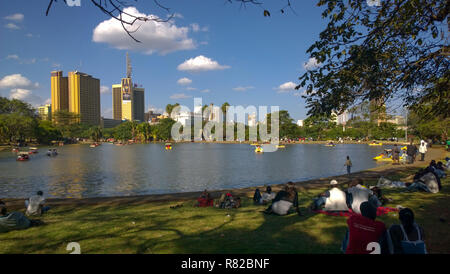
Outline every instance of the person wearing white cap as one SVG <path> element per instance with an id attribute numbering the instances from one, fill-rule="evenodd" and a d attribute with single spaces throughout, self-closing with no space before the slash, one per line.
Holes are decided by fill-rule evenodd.
<path id="1" fill-rule="evenodd" d="M 316 198 L 315 198 L 311 207 L 312 210 L 318 210 L 324 204 L 324 211 L 348 211 L 347 201 L 347 197 L 346 193 L 337 187 L 338 183 L 336 180 L 330 180 L 330 189 L 321 194 Z"/>

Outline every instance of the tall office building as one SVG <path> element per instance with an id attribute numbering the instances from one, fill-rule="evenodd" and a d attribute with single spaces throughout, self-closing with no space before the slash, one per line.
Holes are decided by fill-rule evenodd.
<path id="1" fill-rule="evenodd" d="M 51 98 L 52 112 L 54 112 L 62 110 L 67 110 L 69 109 L 68 100 L 68 77 L 64 77 L 62 76 L 63 72 L 61 71 L 52 71 L 51 74 Z"/>
<path id="2" fill-rule="evenodd" d="M 131 65 L 127 54 L 127 77 L 122 79 L 120 84 L 112 85 L 113 101 L 112 103 L 113 107 L 113 119 L 118 120 L 124 120 L 135 121 L 133 120 L 145 121 L 144 112 L 145 114 L 145 89 L 136 85 L 132 83 L 131 72 Z"/>
<path id="3" fill-rule="evenodd" d="M 68 78 L 69 96 L 69 111 L 80 115 L 80 122 L 83 123 L 93 125 L 100 125 L 100 80 L 92 77 L 93 76 L 80 72 L 77 71 L 73 72 L 69 72 Z"/>
<path id="4" fill-rule="evenodd" d="M 69 72 L 68 77 L 63 77 L 63 71 L 51 71 L 51 89 L 52 113 L 57 111 L 64 110 L 75 113 L 80 115 L 80 122 L 93 125 L 100 125 L 100 80 L 93 77 L 87 74 L 76 71 L 74 72 Z"/>

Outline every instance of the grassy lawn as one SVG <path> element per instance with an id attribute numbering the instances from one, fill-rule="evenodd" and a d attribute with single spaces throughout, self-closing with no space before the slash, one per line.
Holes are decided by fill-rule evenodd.
<path id="1" fill-rule="evenodd" d="M 46 215 L 40 218 L 47 224 L 21 231 L 14 231 L 0 234 L 0 253 L 69 253 L 66 249 L 68 242 L 78 242 L 81 246 L 81 253 L 340 253 L 340 246 L 346 227 L 346 218 L 309 213 L 306 209 L 314 196 L 322 192 L 325 188 L 302 190 L 299 194 L 301 206 L 305 215 L 301 217 L 295 214 L 284 216 L 265 215 L 261 212 L 266 207 L 253 205 L 250 197 L 245 197 L 241 209 L 227 210 L 212 208 L 193 208 L 194 201 L 154 202 L 143 204 L 116 204 L 112 203 L 79 206 L 67 205 L 54 207 Z M 443 191 L 437 194 L 417 192 L 405 192 L 398 190 L 385 190 L 384 195 L 395 200 L 389 206 L 401 205 L 413 209 L 418 223 L 423 226 L 426 234 L 426 243 L 430 253 L 450 253 L 450 238 L 448 231 L 450 196 L 450 181 L 447 177 L 443 182 Z M 398 213 L 390 213 L 379 218 L 388 225 L 398 222 Z M 391 179 L 400 179 L 412 174 L 413 170 L 397 172 Z M 184 205 L 174 210 L 169 207 L 178 204 Z M 365 182 L 376 184 L 375 180 Z"/>

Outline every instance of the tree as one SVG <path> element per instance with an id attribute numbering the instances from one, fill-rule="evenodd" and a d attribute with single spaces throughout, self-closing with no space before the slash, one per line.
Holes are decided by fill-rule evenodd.
<path id="1" fill-rule="evenodd" d="M 132 137 L 132 126 L 131 122 L 127 121 L 127 122 L 122 123 L 114 128 L 114 132 L 113 133 L 114 139 L 123 141 L 127 141 L 131 139 Z"/>
<path id="2" fill-rule="evenodd" d="M 175 109 L 178 105 L 179 107 L 179 103 L 175 103 L 177 104 L 167 104 L 165 109 L 169 117 L 171 117 L 171 116 L 173 109 Z"/>
<path id="3" fill-rule="evenodd" d="M 171 138 L 171 132 L 172 126 L 177 122 L 170 118 L 166 118 L 160 120 L 156 127 L 157 138 L 161 140 L 170 140 Z"/>
<path id="4" fill-rule="evenodd" d="M 99 142 L 103 135 L 102 128 L 100 126 L 90 127 L 90 135 L 89 137 L 96 142 Z"/>
<path id="5" fill-rule="evenodd" d="M 40 120 L 39 122 L 39 126 L 37 127 L 35 135 L 38 142 L 38 143 L 45 144 L 51 144 L 51 141 L 59 140 L 63 137 L 62 136 L 61 132 L 53 125 L 51 121 L 45 120 Z"/>
<path id="6" fill-rule="evenodd" d="M 148 142 L 146 141 L 150 140 L 151 134 L 152 133 L 150 124 L 146 122 L 142 122 L 144 123 L 140 123 L 137 127 L 137 131 L 140 136 L 141 140 L 143 140 L 144 142 Z"/>
<path id="7" fill-rule="evenodd" d="M 441 116 L 445 118 L 449 116 L 450 80 L 450 66 L 448 38 L 450 27 L 450 0 L 413 0 L 381 1 L 379 6 L 367 6 L 366 1 L 349 0 L 345 3 L 340 0 L 319 0 L 318 5 L 326 7 L 321 17 L 329 19 L 326 29 L 320 33 L 320 38 L 306 51 L 321 65 L 306 72 L 299 78 L 301 82 L 296 88 L 306 87 L 306 101 L 310 114 L 329 113 L 333 110 L 341 112 L 358 102 L 375 100 L 385 102 L 400 97 L 404 104 L 427 116 Z M 432 103 L 434 108 L 422 108 L 428 103 Z"/>
<path id="8" fill-rule="evenodd" d="M 450 125 L 450 118 L 440 119 L 442 118 L 436 117 L 426 120 L 421 118 L 419 114 L 411 110 L 408 115 L 408 132 L 422 139 L 429 139 L 446 141 L 449 137 Z"/>
<path id="9" fill-rule="evenodd" d="M 320 140 L 326 137 L 327 137 L 327 131 L 336 127 L 336 124 L 332 121 L 331 120 L 331 115 L 329 115 L 322 113 L 324 114 L 313 115 L 304 120 L 304 127 L 306 135 L 315 139 Z"/>
<path id="10" fill-rule="evenodd" d="M 298 127 L 294 122 L 294 121 L 286 110 L 280 110 L 278 113 L 279 135 L 280 138 L 292 138 L 296 137 L 297 133 L 297 129 Z M 271 133 L 272 128 L 271 127 L 272 117 L 273 113 L 268 113 L 266 116 L 267 129 L 268 133 Z"/>

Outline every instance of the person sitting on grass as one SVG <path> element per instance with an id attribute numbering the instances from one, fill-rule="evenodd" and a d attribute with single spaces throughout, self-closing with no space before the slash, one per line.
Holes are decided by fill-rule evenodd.
<path id="1" fill-rule="evenodd" d="M 442 162 L 440 162 L 437 164 L 435 160 L 432 160 L 429 166 L 430 170 L 432 170 L 435 174 L 436 175 L 440 178 L 445 178 L 446 174 L 443 168 L 443 166 Z"/>
<path id="2" fill-rule="evenodd" d="M 316 198 L 314 200 L 311 206 L 311 210 L 319 210 L 323 205 L 325 211 L 348 211 L 348 206 L 347 197 L 348 195 L 343 191 L 337 187 L 338 183 L 336 180 L 331 180 L 330 185 L 330 189 L 321 194 Z"/>
<path id="3" fill-rule="evenodd" d="M 266 204 L 274 199 L 276 195 L 276 193 L 272 192 L 272 190 L 271 186 L 267 186 L 266 188 L 266 192 L 263 193 L 261 199 L 261 204 Z"/>
<path id="4" fill-rule="evenodd" d="M 436 168 L 442 171 L 443 172 L 447 171 L 446 170 L 446 168 L 442 161 L 438 161 L 437 166 Z"/>
<path id="5" fill-rule="evenodd" d="M 372 186 L 374 187 L 370 187 L 370 189 L 373 193 L 374 194 L 369 197 L 369 202 L 370 202 L 377 207 L 379 207 L 384 205 L 389 202 L 392 202 L 392 199 L 386 197 L 382 194 L 382 190 L 376 186 Z"/>
<path id="6" fill-rule="evenodd" d="M 264 192 L 261 196 L 259 189 L 256 189 L 253 197 L 254 204 L 263 205 L 267 204 L 267 203 L 272 201 L 275 197 L 276 194 L 273 192 L 270 186 L 267 186 L 266 188 L 266 192 Z"/>
<path id="7" fill-rule="evenodd" d="M 387 253 L 388 249 L 386 238 L 386 227 L 384 223 L 380 221 L 376 221 L 377 208 L 367 201 L 360 204 L 360 208 L 361 214 L 354 214 L 347 219 L 348 228 L 342 245 L 342 251 L 346 254 L 368 254 L 373 251 L 368 244 L 374 242 L 380 244 L 380 253 Z"/>
<path id="8" fill-rule="evenodd" d="M 408 192 L 409 191 L 414 191 L 421 190 L 432 193 L 438 193 L 441 188 L 440 185 L 440 180 L 437 175 L 428 168 L 424 169 L 420 169 L 415 175 L 413 179 L 415 181 L 407 187 Z"/>
<path id="9" fill-rule="evenodd" d="M 446 161 L 446 165 L 445 163 L 444 167 L 446 170 L 450 170 L 450 157 L 446 157 L 445 159 Z"/>
<path id="10" fill-rule="evenodd" d="M 414 214 L 412 210 L 408 208 L 402 208 L 399 213 L 399 219 L 401 223 L 400 225 L 392 225 L 388 231 L 388 235 L 390 239 L 389 244 L 389 250 L 391 254 L 427 254 L 426 247 L 424 240 L 425 236 L 423 228 L 417 225 L 414 220 Z"/>
<path id="11" fill-rule="evenodd" d="M 42 224 L 42 222 L 37 220 L 29 220 L 25 215 L 20 212 L 13 212 L 9 213 L 7 212 L 7 208 L 4 202 L 0 200 L 0 233 L 2 232 L 6 232 L 14 230 L 19 230 L 26 229 L 32 226 L 36 226 Z"/>
<path id="12" fill-rule="evenodd" d="M 288 182 L 284 189 L 278 193 L 272 201 L 272 205 L 267 208 L 263 213 L 269 214 L 274 213 L 278 215 L 285 215 L 290 214 L 293 207 L 297 213 L 301 215 L 299 208 L 298 199 L 298 193 L 293 182 Z"/>
<path id="13" fill-rule="evenodd" d="M 253 195 L 253 200 L 254 204 L 261 204 L 260 202 L 262 198 L 262 196 L 259 189 L 255 189 L 254 196 Z"/>
<path id="14" fill-rule="evenodd" d="M 373 195 L 373 192 L 363 185 L 363 182 L 361 178 L 356 178 L 350 182 L 347 191 L 351 196 L 351 199 L 349 199 L 351 202 L 351 207 L 352 211 L 358 214 L 361 214 L 360 210 L 360 206 L 363 202 L 368 201 L 370 196 Z"/>
<path id="15" fill-rule="evenodd" d="M 201 194 L 199 198 L 197 199 L 197 203 L 194 205 L 197 207 L 209 207 L 214 205 L 213 200 L 210 196 L 210 193 L 205 189 Z"/>
<path id="16" fill-rule="evenodd" d="M 41 215 L 49 210 L 49 206 L 44 206 L 45 200 L 43 196 L 43 192 L 38 190 L 37 194 L 31 197 L 27 200 L 25 200 L 26 212 L 27 215 L 36 215 L 40 216 Z"/>
<path id="17" fill-rule="evenodd" d="M 222 194 L 217 203 L 216 206 L 217 207 L 224 209 L 239 208 L 241 205 L 241 201 L 240 197 L 232 197 L 234 196 L 230 193 L 225 193 L 223 194 Z"/>

